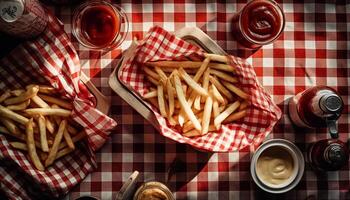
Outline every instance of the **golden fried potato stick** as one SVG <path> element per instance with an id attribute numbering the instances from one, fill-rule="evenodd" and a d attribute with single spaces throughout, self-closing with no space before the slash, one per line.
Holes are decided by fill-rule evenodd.
<path id="1" fill-rule="evenodd" d="M 226 88 L 235 93 L 235 94 L 243 99 L 247 100 L 249 97 L 249 95 L 248 94 L 244 92 L 240 89 L 232 84 L 226 81 L 223 81 L 223 84 Z"/>
<path id="2" fill-rule="evenodd" d="M 154 68 L 158 75 L 159 75 L 160 79 L 161 82 L 164 83 L 165 83 L 168 78 L 164 72 L 158 67 L 156 67 Z"/>
<path id="3" fill-rule="evenodd" d="M 43 108 L 48 108 L 50 107 L 43 99 L 36 95 L 30 99 L 32 99 L 32 100 L 38 107 Z"/>
<path id="4" fill-rule="evenodd" d="M 9 132 L 15 135 L 22 135 L 21 131 L 19 129 L 14 122 L 9 119 L 0 117 L 0 121 L 7 129 L 8 131 L 9 129 Z"/>
<path id="5" fill-rule="evenodd" d="M 234 99 L 233 98 L 233 95 L 231 94 L 229 90 L 228 90 L 223 86 L 221 82 L 214 77 L 210 75 L 209 78 L 210 82 L 214 85 L 215 85 L 218 90 L 230 100 Z"/>
<path id="6" fill-rule="evenodd" d="M 4 101 L 5 104 L 8 105 L 16 104 L 21 103 L 31 98 L 37 94 L 39 90 L 39 86 L 35 85 L 32 85 L 34 86 L 28 88 L 25 92 L 20 95 L 21 96 L 9 98 Z"/>
<path id="7" fill-rule="evenodd" d="M 219 109 L 219 105 L 218 101 L 214 100 L 213 103 L 213 107 L 212 111 L 213 109 L 213 115 L 215 119 L 220 113 Z"/>
<path id="8" fill-rule="evenodd" d="M 191 109 L 187 102 L 185 98 L 185 94 L 184 94 L 179 76 L 177 71 L 175 71 L 174 76 L 175 87 L 178 99 L 182 108 L 187 116 L 192 122 L 197 130 L 201 131 L 201 126 L 198 120 Z"/>
<path id="9" fill-rule="evenodd" d="M 19 104 L 15 104 L 7 106 L 6 108 L 7 108 L 13 111 L 19 111 L 24 110 L 28 107 L 30 103 L 30 99 L 27 100 Z"/>
<path id="10" fill-rule="evenodd" d="M 247 110 L 243 110 L 238 112 L 233 113 L 225 119 L 222 123 L 224 124 L 231 123 L 246 116 L 247 112 Z"/>
<path id="11" fill-rule="evenodd" d="M 61 107 L 62 108 L 69 109 L 67 110 L 72 110 L 73 108 L 73 107 L 72 103 L 69 102 L 65 100 L 58 98 L 42 94 L 37 95 L 45 101 L 50 103 L 55 104 Z"/>
<path id="12" fill-rule="evenodd" d="M 212 74 L 223 80 L 233 83 L 237 83 L 238 81 L 239 80 L 235 77 L 233 77 L 233 76 L 223 72 L 217 70 L 211 69 L 210 72 Z"/>
<path id="13" fill-rule="evenodd" d="M 145 73 L 145 75 L 152 78 L 156 80 L 159 80 L 160 78 L 158 74 L 150 69 L 151 68 L 145 67 L 143 67 L 143 69 Z"/>
<path id="14" fill-rule="evenodd" d="M 225 101 L 223 97 L 218 90 L 214 84 L 211 84 L 211 89 L 212 93 L 216 100 L 222 104 L 225 104 Z"/>
<path id="15" fill-rule="evenodd" d="M 11 98 L 11 95 L 10 90 L 8 90 L 4 92 L 0 97 L 0 103 L 9 98 L 10 96 Z"/>
<path id="16" fill-rule="evenodd" d="M 24 110 L 24 112 L 30 115 L 38 115 L 40 114 L 46 116 L 51 115 L 65 117 L 69 117 L 71 115 L 71 111 L 69 110 L 58 108 L 32 108 Z"/>
<path id="17" fill-rule="evenodd" d="M 202 122 L 202 127 L 201 134 L 203 135 L 207 133 L 209 128 L 211 114 L 213 105 L 213 101 L 211 96 L 209 95 L 206 99 L 206 100 L 203 113 Z"/>
<path id="18" fill-rule="evenodd" d="M 64 135 L 63 135 L 66 142 L 69 148 L 74 149 L 75 149 L 75 146 L 69 133 L 67 129 L 64 130 Z"/>
<path id="19" fill-rule="evenodd" d="M 185 71 L 189 74 L 196 74 L 198 70 L 197 68 L 184 68 Z M 174 70 L 174 68 L 168 68 L 162 67 L 161 69 L 166 73 L 172 73 Z"/>
<path id="20" fill-rule="evenodd" d="M 206 53 L 204 54 L 206 58 L 209 58 L 213 61 L 220 62 L 224 63 L 229 64 L 229 58 L 228 60 L 227 56 L 215 54 L 210 54 Z"/>
<path id="21" fill-rule="evenodd" d="M 157 92 L 158 102 L 160 113 L 163 117 L 166 117 L 167 116 L 165 104 L 163 90 L 164 92 L 163 87 L 162 83 L 161 85 L 160 83 L 157 87 Z"/>
<path id="22" fill-rule="evenodd" d="M 27 145 L 29 156 L 31 159 L 34 165 L 38 170 L 42 171 L 46 170 L 45 169 L 40 160 L 37 154 L 35 145 L 33 127 L 33 118 L 31 118 L 26 125 L 27 143 Z"/>
<path id="23" fill-rule="evenodd" d="M 19 149 L 17 150 L 28 151 L 28 149 L 27 144 L 20 142 L 10 142 L 9 144 L 14 148 Z"/>
<path id="24" fill-rule="evenodd" d="M 156 86 L 158 85 L 158 81 L 155 79 L 149 76 L 146 76 L 146 79 L 151 83 Z"/>
<path id="25" fill-rule="evenodd" d="M 45 116 L 44 118 L 41 114 L 38 118 L 39 131 L 40 135 L 40 140 L 41 148 L 43 152 L 49 152 L 49 148 L 47 140 L 46 129 L 46 123 Z"/>
<path id="26" fill-rule="evenodd" d="M 237 101 L 231 104 L 218 116 L 214 119 L 214 124 L 217 130 L 220 129 L 220 126 L 223 121 L 232 113 L 239 107 L 240 103 L 241 102 Z"/>
<path id="27" fill-rule="evenodd" d="M 18 135 L 10 132 L 6 127 L 0 126 L 0 133 L 2 133 L 7 135 L 13 137 L 22 141 L 26 141 L 26 135 L 24 134 L 20 134 Z M 40 144 L 39 145 L 40 147 Z"/>
<path id="28" fill-rule="evenodd" d="M 45 123 L 47 130 L 52 134 L 54 134 L 56 128 L 54 127 L 56 127 L 55 123 L 51 123 L 53 122 L 49 119 L 51 118 L 46 118 Z"/>
<path id="29" fill-rule="evenodd" d="M 183 133 L 183 136 L 188 137 L 194 137 L 202 135 L 200 131 L 195 129 L 191 129 L 193 130 L 190 130 L 186 132 Z"/>
<path id="30" fill-rule="evenodd" d="M 208 97 L 208 92 L 195 81 L 182 69 L 184 68 L 180 68 L 179 71 L 178 71 L 182 78 L 196 93 L 206 97 L 207 95 Z"/>
<path id="31" fill-rule="evenodd" d="M 167 79 L 166 83 L 168 98 L 169 111 L 168 116 L 170 117 L 172 116 L 174 112 L 175 104 L 174 92 L 172 84 L 170 80 L 170 79 L 171 78 Z"/>
<path id="32" fill-rule="evenodd" d="M 246 109 L 248 106 L 249 105 L 248 101 L 243 101 L 240 106 L 239 109 L 240 111 Z"/>
<path id="33" fill-rule="evenodd" d="M 46 94 L 55 94 L 57 93 L 56 89 L 50 86 L 44 85 L 39 85 L 39 93 Z"/>
<path id="34" fill-rule="evenodd" d="M 22 89 L 18 89 L 10 91 L 11 95 L 18 97 L 19 96 L 26 91 Z"/>
<path id="35" fill-rule="evenodd" d="M 4 108 L 6 107 L 0 105 L 0 116 L 10 119 L 12 119 L 12 120 L 17 122 L 23 125 L 26 125 L 29 121 L 29 119 L 12 111 L 7 108 Z"/>
<path id="36" fill-rule="evenodd" d="M 67 122 L 64 118 L 61 123 L 58 129 L 57 133 L 55 137 L 54 142 L 49 152 L 48 158 L 47 158 L 45 162 L 45 166 L 47 166 L 51 165 L 54 161 L 56 157 L 58 149 L 62 139 L 65 130 L 66 128 Z"/>
<path id="37" fill-rule="evenodd" d="M 75 150 L 73 149 L 72 149 L 68 147 L 69 148 L 65 148 L 57 152 L 56 159 L 54 160 L 56 160 L 72 152 L 73 151 Z"/>
<path id="38" fill-rule="evenodd" d="M 72 138 L 73 143 L 75 143 L 79 141 L 80 141 L 86 137 L 86 134 L 84 130 L 80 132 L 74 136 Z M 58 148 L 59 150 L 64 148 L 67 147 L 67 143 L 64 141 L 62 141 Z"/>
<path id="39" fill-rule="evenodd" d="M 201 110 L 201 96 L 199 95 L 195 98 L 193 108 L 197 110 Z"/>
<path id="40" fill-rule="evenodd" d="M 177 122 L 172 116 L 168 115 L 167 119 L 168 119 L 170 125 L 173 126 L 177 125 Z"/>
<path id="41" fill-rule="evenodd" d="M 146 65 L 149 66 L 155 67 L 156 66 L 162 68 L 172 68 L 176 69 L 183 68 L 185 69 L 190 68 L 197 68 L 201 67 L 202 63 L 203 62 L 189 61 L 156 61 L 154 62 L 147 62 Z M 234 67 L 231 66 L 226 64 L 216 63 L 210 63 L 209 62 L 208 67 L 215 69 L 231 72 L 233 72 L 235 71 Z"/>
<path id="42" fill-rule="evenodd" d="M 156 97 L 157 97 L 157 90 L 153 91 L 151 91 L 145 94 L 143 97 L 145 99 Z"/>

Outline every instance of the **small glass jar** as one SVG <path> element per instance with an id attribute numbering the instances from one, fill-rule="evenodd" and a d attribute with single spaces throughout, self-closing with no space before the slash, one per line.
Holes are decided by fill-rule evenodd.
<path id="1" fill-rule="evenodd" d="M 127 35 L 128 31 L 128 19 L 125 13 L 122 8 L 114 4 L 104 1 L 88 1 L 81 5 L 74 11 L 73 15 L 72 28 L 72 32 L 79 42 L 81 44 L 91 49 L 108 51 L 121 45 L 121 44 L 125 39 Z"/>
<path id="2" fill-rule="evenodd" d="M 280 35 L 283 31 L 285 24 L 285 17 L 283 12 L 281 8 L 275 1 L 271 0 L 253 0 L 248 2 L 241 11 L 235 14 L 232 20 L 232 27 L 233 35 L 240 44 L 249 49 L 256 49 L 264 45 L 269 44 L 275 41 Z"/>
<path id="3" fill-rule="evenodd" d="M 133 200 L 145 200 L 151 198 L 151 195 L 157 195 L 158 197 L 162 197 L 159 199 L 170 200 L 175 200 L 175 199 L 172 193 L 167 186 L 162 183 L 154 181 L 150 182 L 145 183 L 139 187 L 134 195 Z"/>

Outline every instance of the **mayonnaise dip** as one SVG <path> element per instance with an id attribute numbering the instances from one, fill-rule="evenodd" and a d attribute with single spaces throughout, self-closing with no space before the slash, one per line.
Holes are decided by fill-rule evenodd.
<path id="1" fill-rule="evenodd" d="M 268 183 L 268 184 L 277 186 L 287 182 L 293 173 L 294 165 L 293 159 L 289 152 L 285 148 L 281 147 L 273 146 L 274 147 L 267 148 L 259 157 L 257 161 L 256 168 L 256 173 L 259 178 L 262 182 Z"/>

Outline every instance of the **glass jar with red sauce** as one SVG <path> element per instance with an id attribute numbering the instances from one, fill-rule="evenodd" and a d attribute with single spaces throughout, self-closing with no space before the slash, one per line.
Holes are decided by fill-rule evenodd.
<path id="1" fill-rule="evenodd" d="M 88 1 L 81 5 L 74 11 L 72 25 L 73 25 L 72 32 L 79 42 L 86 47 L 97 50 L 110 50 L 119 46 L 125 40 L 128 30 L 128 20 L 126 15 L 122 8 L 114 4 L 104 1 Z"/>
<path id="2" fill-rule="evenodd" d="M 232 20 L 232 25 L 233 35 L 239 43 L 249 49 L 255 49 L 267 44 L 271 43 L 277 39 L 283 31 L 285 24 L 285 19 L 284 14 L 281 8 L 275 1 L 271 0 L 252 0 L 246 4 L 244 8 L 239 12 L 235 14 Z"/>

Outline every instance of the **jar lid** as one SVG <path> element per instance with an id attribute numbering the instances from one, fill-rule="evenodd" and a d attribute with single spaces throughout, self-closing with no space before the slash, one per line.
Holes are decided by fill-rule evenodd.
<path id="1" fill-rule="evenodd" d="M 324 112 L 328 113 L 339 114 L 342 112 L 343 106 L 343 102 L 341 98 L 338 95 L 334 94 L 327 94 L 323 96 L 320 101 L 320 107 Z"/>
<path id="2" fill-rule="evenodd" d="M 24 11 L 24 4 L 22 0 L 3 0 L 1 1 L 0 2 L 0 18 L 4 21 L 10 23 L 15 21 L 22 16 L 22 15 Z"/>
<path id="3" fill-rule="evenodd" d="M 347 162 L 349 158 L 348 155 L 341 145 L 337 144 L 333 144 L 328 147 L 327 154 L 326 154 L 328 162 L 332 165 L 332 169 L 334 170 L 338 170 L 339 169 Z"/>

